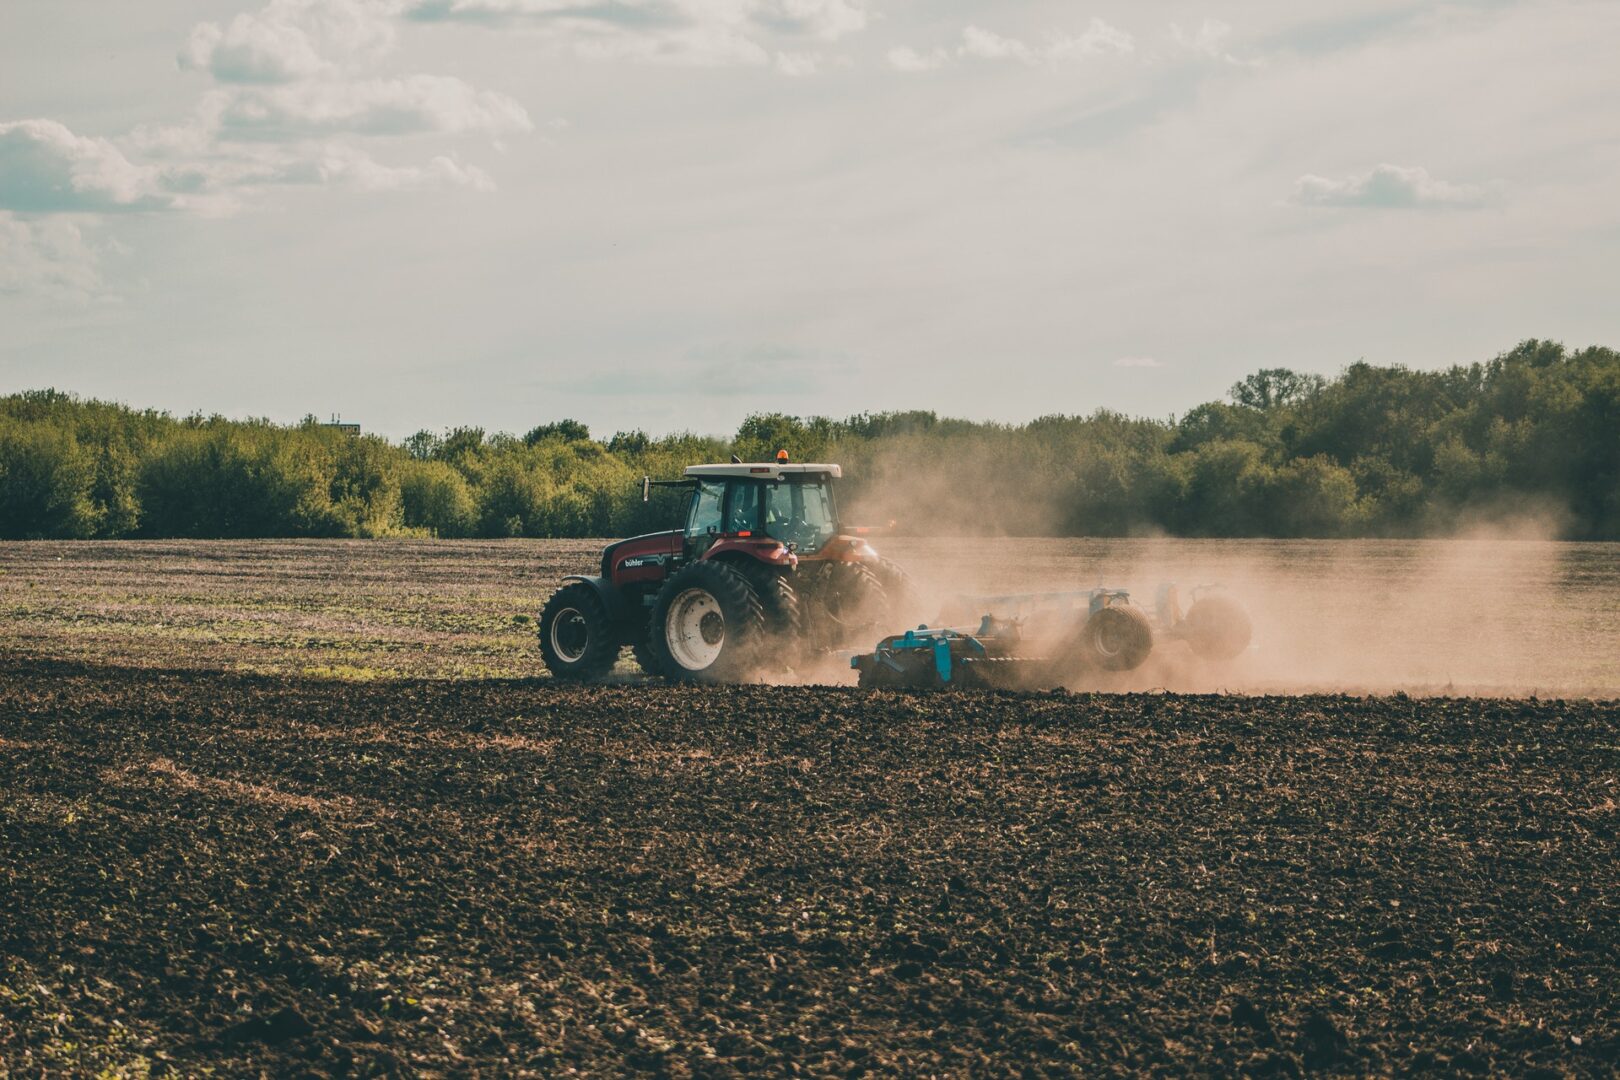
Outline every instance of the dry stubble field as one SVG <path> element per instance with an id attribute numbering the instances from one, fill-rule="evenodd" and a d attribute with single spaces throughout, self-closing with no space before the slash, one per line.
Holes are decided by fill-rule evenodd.
<path id="1" fill-rule="evenodd" d="M 519 613 L 563 570 L 588 565 L 593 545 L 6 545 L 0 563 L 0 1074 L 68 1073 L 677 1075 L 1393 1071 L 1608 1075 L 1620 1067 L 1619 707 L 1602 701 L 1063 694 L 869 694 L 831 686 L 697 690 L 637 684 L 565 689 L 538 677 Z"/>

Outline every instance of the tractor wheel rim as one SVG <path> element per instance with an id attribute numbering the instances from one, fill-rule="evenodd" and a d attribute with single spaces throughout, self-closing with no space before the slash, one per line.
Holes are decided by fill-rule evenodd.
<path id="1" fill-rule="evenodd" d="M 680 593 L 670 606 L 665 625 L 666 642 L 672 657 L 681 668 L 688 671 L 702 671 L 718 660 L 725 647 L 725 620 L 718 601 L 705 589 L 693 588 Z"/>
<path id="2" fill-rule="evenodd" d="M 549 633 L 551 645 L 557 656 L 565 662 L 574 663 L 583 658 L 589 646 L 590 637 L 588 624 L 582 612 L 574 608 L 566 608 L 558 612 L 551 625 Z"/>
<path id="3" fill-rule="evenodd" d="M 1099 627 L 1097 632 L 1094 636 L 1094 641 L 1098 652 L 1107 657 L 1113 657 L 1119 655 L 1125 648 L 1124 636 L 1119 629 L 1105 624 Z"/>

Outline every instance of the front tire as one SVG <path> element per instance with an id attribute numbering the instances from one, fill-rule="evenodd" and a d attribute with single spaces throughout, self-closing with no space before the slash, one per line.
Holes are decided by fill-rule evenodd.
<path id="1" fill-rule="evenodd" d="M 613 668 L 619 654 L 619 641 L 606 607 L 594 589 L 584 582 L 572 582 L 558 589 L 547 602 L 541 614 L 538 631 L 542 660 L 555 679 L 571 681 L 598 680 Z"/>
<path id="2" fill-rule="evenodd" d="M 767 636 L 766 618 L 760 597 L 748 579 L 736 569 L 719 562 L 697 562 L 682 569 L 664 583 L 653 608 L 648 639 L 649 651 L 660 673 L 673 681 L 710 684 L 742 682 L 752 675 L 762 660 L 762 648 Z"/>

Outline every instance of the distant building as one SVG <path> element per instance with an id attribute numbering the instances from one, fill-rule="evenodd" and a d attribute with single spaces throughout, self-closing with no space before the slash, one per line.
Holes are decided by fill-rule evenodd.
<path id="1" fill-rule="evenodd" d="M 344 422 L 335 414 L 331 421 L 322 424 L 321 426 L 340 431 L 352 437 L 358 437 L 361 433 L 361 427 L 360 423 Z"/>

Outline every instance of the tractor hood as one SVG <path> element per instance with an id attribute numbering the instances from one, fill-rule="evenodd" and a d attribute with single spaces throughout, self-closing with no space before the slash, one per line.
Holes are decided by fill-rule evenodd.
<path id="1" fill-rule="evenodd" d="M 612 578 L 615 566 L 628 560 L 639 559 L 664 561 L 681 550 L 684 532 L 678 529 L 646 534 L 622 540 L 609 545 L 603 550 L 601 572 L 603 577 Z"/>

